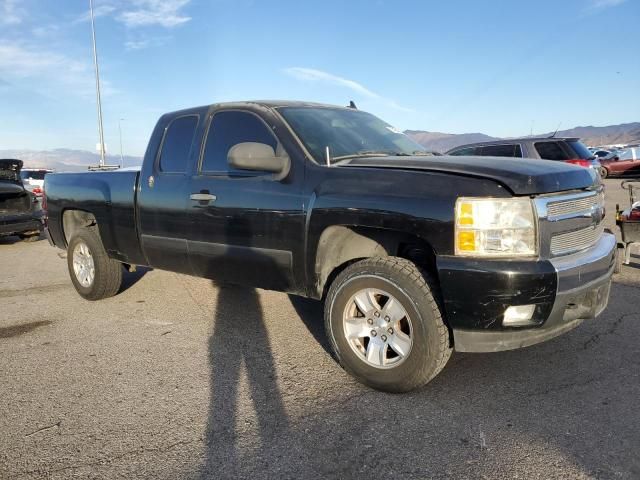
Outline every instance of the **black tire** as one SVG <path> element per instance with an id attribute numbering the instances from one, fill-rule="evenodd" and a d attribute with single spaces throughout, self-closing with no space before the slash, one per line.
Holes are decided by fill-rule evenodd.
<path id="1" fill-rule="evenodd" d="M 72 282 L 77 291 L 83 298 L 93 301 L 110 297 L 116 294 L 121 287 L 123 267 L 121 263 L 108 257 L 95 226 L 78 230 L 69 243 L 67 251 L 67 260 L 69 272 Z M 74 250 L 81 242 L 87 246 L 93 260 L 95 274 L 93 280 L 89 286 L 83 286 L 79 281 L 74 270 Z"/>
<path id="2" fill-rule="evenodd" d="M 609 173 L 609 172 L 605 167 L 601 167 L 600 170 L 600 175 L 602 179 L 606 179 L 608 177 Z"/>
<path id="3" fill-rule="evenodd" d="M 445 366 L 452 353 L 449 331 L 442 318 L 441 309 L 434 295 L 435 283 L 412 262 L 398 257 L 375 257 L 352 264 L 339 274 L 330 287 L 325 302 L 325 327 L 328 338 L 337 359 L 344 369 L 360 382 L 376 389 L 389 392 L 406 392 L 426 384 L 436 376 Z M 372 366 L 365 359 L 366 352 L 357 353 L 347 339 L 343 322 L 343 317 L 355 293 L 368 288 L 387 292 L 401 304 L 411 321 L 412 346 L 407 355 L 397 366 L 385 367 Z"/>

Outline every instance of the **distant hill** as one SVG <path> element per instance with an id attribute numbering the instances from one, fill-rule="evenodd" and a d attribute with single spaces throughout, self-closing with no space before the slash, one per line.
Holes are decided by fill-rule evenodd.
<path id="1" fill-rule="evenodd" d="M 57 149 L 53 150 L 42 151 L 28 150 L 0 150 L 0 158 L 13 158 L 23 160 L 25 168 L 45 168 L 52 169 L 56 171 L 86 171 L 89 165 L 98 165 L 100 157 L 97 153 L 82 150 L 62 149 Z M 132 166 L 141 165 L 142 160 L 140 157 L 128 156 L 124 156 L 124 166 Z M 113 155 L 107 155 L 105 160 L 107 164 L 114 165 L 120 164 L 120 157 Z"/>
<path id="2" fill-rule="evenodd" d="M 634 143 L 640 142 L 640 121 L 632 123 L 600 127 L 589 126 L 581 127 L 576 127 L 572 129 L 558 132 L 558 135 L 570 137 L 580 137 L 582 141 L 590 146 L 610 145 Z"/>
<path id="3" fill-rule="evenodd" d="M 590 146 L 635 143 L 640 142 L 640 122 L 599 127 L 590 126 L 578 127 L 567 130 L 558 131 L 557 136 L 578 137 L 586 144 Z M 499 138 L 480 133 L 451 134 L 414 130 L 407 130 L 404 132 L 422 145 L 431 150 L 443 152 L 463 144 L 495 140 Z M 540 136 L 550 136 L 553 132 L 549 132 Z"/>
<path id="4" fill-rule="evenodd" d="M 97 165 L 99 161 L 99 155 L 93 152 L 61 148 L 52 150 L 41 151 L 31 150 L 0 150 L 0 158 L 15 158 L 23 160 L 26 168 L 49 168 L 58 171 L 85 171 L 89 165 Z M 588 146 L 595 146 L 615 144 L 640 143 L 640 122 L 624 124 L 598 127 L 590 126 L 583 126 L 557 132 L 557 136 L 580 137 Z M 404 132 L 422 145 L 431 150 L 443 152 L 460 145 L 495 140 L 499 138 L 480 133 L 452 134 L 417 130 L 408 130 Z M 134 156 L 124 156 L 124 166 L 140 166 L 143 158 Z M 111 164 L 120 164 L 120 157 L 116 155 L 107 155 L 106 163 Z M 552 135 L 550 132 L 541 136 Z"/>

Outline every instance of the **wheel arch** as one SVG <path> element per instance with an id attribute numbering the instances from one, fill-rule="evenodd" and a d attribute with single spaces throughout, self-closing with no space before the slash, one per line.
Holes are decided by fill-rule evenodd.
<path id="1" fill-rule="evenodd" d="M 91 227 L 98 224 L 95 215 L 85 210 L 77 209 L 65 209 L 62 214 L 62 231 L 65 243 L 65 246 L 68 246 L 71 239 L 76 232 L 81 228 Z"/>
<path id="2" fill-rule="evenodd" d="M 367 258 L 382 256 L 396 256 L 408 259 L 427 271 L 437 280 L 437 272 L 435 266 L 435 251 L 429 243 L 420 237 L 406 232 L 370 227 L 335 225 L 325 228 L 319 238 L 314 266 L 315 290 L 312 295 L 317 298 L 324 297 L 331 283 L 339 273 L 352 263 Z"/>

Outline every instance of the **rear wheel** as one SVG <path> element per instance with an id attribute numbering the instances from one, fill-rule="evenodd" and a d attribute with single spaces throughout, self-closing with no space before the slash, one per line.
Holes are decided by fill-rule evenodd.
<path id="1" fill-rule="evenodd" d="M 88 300 L 99 300 L 113 296 L 119 291 L 122 281 L 122 264 L 110 258 L 109 259 L 95 228 L 82 228 L 74 235 L 69 243 L 67 253 L 67 260 L 70 276 L 75 288 L 82 297 Z"/>
<path id="2" fill-rule="evenodd" d="M 330 342 L 340 364 L 359 381 L 376 389 L 393 392 L 406 392 L 427 383 L 443 369 L 453 351 L 449 344 L 449 332 L 443 321 L 440 308 L 433 295 L 433 285 L 427 276 L 412 262 L 398 257 L 381 257 L 363 260 L 348 267 L 339 275 L 330 287 L 325 306 L 325 325 Z"/>

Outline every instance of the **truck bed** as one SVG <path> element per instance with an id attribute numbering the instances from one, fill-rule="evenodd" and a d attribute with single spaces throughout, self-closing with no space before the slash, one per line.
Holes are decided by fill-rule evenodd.
<path id="1" fill-rule="evenodd" d="M 135 206 L 139 173 L 138 169 L 120 169 L 111 171 L 99 171 L 76 173 L 64 173 L 48 174 L 45 179 L 45 190 L 48 219 L 48 228 L 51 240 L 57 247 L 66 248 L 68 238 L 65 238 L 63 218 L 65 210 L 87 210 L 95 216 L 103 243 L 110 256 L 125 263 L 144 264 L 145 260 L 141 250 L 138 234 L 138 225 Z"/>

